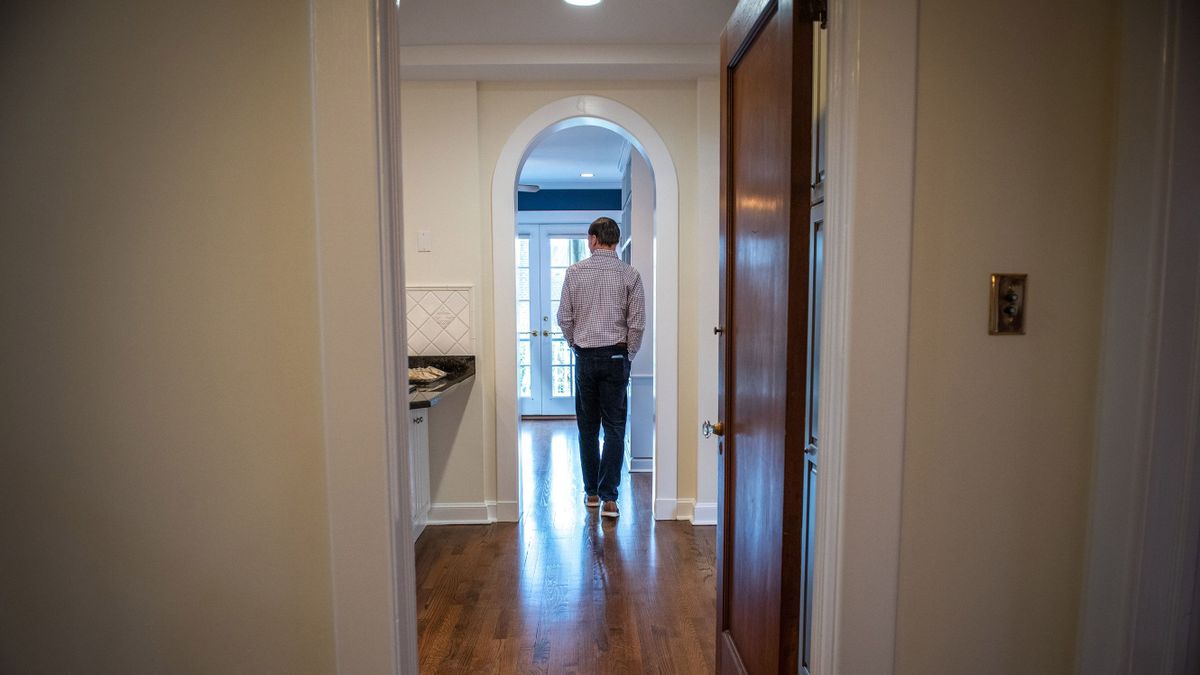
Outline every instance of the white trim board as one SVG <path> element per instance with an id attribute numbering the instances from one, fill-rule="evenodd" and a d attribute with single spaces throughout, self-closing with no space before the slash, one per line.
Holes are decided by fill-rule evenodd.
<path id="1" fill-rule="evenodd" d="M 1189 622 L 1195 622 L 1197 548 L 1200 531 L 1200 351 L 1200 234 L 1195 230 L 1197 199 L 1194 189 L 1200 170 L 1193 122 L 1200 100 L 1196 60 L 1200 22 L 1195 9 L 1176 0 L 1126 1 L 1121 4 L 1120 77 L 1104 318 L 1087 556 L 1079 622 L 1077 673 L 1195 673 L 1198 646 L 1188 643 Z"/>
<path id="2" fill-rule="evenodd" d="M 518 81 L 545 80 L 574 81 L 621 80 L 691 80 L 714 73 L 718 70 L 719 51 L 715 43 L 706 45 L 418 45 L 402 47 L 400 77 L 407 80 L 455 80 Z"/>
<path id="3" fill-rule="evenodd" d="M 653 457 L 631 457 L 629 465 L 628 473 L 648 473 L 653 471 Z"/>
<path id="4" fill-rule="evenodd" d="M 693 507 L 693 512 L 690 520 L 694 526 L 715 526 L 717 523 L 717 502 L 696 502 Z"/>
<path id="5" fill-rule="evenodd" d="M 826 191 L 827 227 L 821 395 L 820 428 L 824 429 L 817 494 L 813 674 L 894 672 L 899 572 L 902 476 L 905 435 L 914 183 L 918 0 L 881 3 L 862 0 L 833 0 L 830 5 L 829 171 Z M 892 330 L 876 330 L 879 325 L 893 326 Z"/>
<path id="6" fill-rule="evenodd" d="M 674 519 L 681 521 L 691 521 L 693 517 L 695 501 L 689 498 L 683 498 L 676 500 L 674 507 Z"/>
<path id="7" fill-rule="evenodd" d="M 311 80 L 313 100 L 313 159 L 316 225 L 317 292 L 320 311 L 320 348 L 330 561 L 333 638 L 337 673 L 418 674 L 415 603 L 415 581 L 407 443 L 407 388 L 397 375 L 406 365 L 403 283 L 403 231 L 401 219 L 397 57 L 395 4 L 385 1 L 314 0 L 311 4 Z"/>
<path id="8" fill-rule="evenodd" d="M 688 521 L 694 526 L 712 526 L 717 524 L 717 504 L 713 502 L 699 502 L 690 498 L 685 498 L 675 501 L 675 519 L 681 521 Z"/>
<path id="9" fill-rule="evenodd" d="M 634 110 L 614 100 L 599 96 L 585 95 L 559 99 L 533 112 L 514 129 L 498 157 L 492 183 L 492 198 L 494 325 L 497 499 L 518 504 L 514 519 L 519 519 L 520 474 L 518 444 L 519 408 L 516 396 L 516 314 L 499 309 L 516 306 L 514 239 L 516 235 L 516 187 L 520 166 L 536 141 L 548 134 L 571 126 L 596 125 L 631 136 L 650 164 L 654 174 L 656 203 L 655 226 L 657 253 L 655 264 L 655 374 L 657 386 L 655 436 L 656 441 L 654 495 L 655 519 L 673 519 L 677 490 L 678 260 L 679 204 L 677 172 L 668 148 L 653 126 Z"/>
<path id="10" fill-rule="evenodd" d="M 490 524 L 495 522 L 495 515 L 496 511 L 495 502 L 481 502 L 451 503 L 432 503 L 428 517 L 427 526 L 454 525 L 467 525 Z"/>

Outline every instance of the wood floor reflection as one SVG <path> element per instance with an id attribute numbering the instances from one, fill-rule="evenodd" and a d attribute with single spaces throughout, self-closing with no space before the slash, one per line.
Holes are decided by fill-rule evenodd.
<path id="1" fill-rule="evenodd" d="M 416 563 L 420 664 L 422 673 L 712 673 L 715 650 L 715 575 L 714 528 L 651 519 L 651 474 L 625 474 L 620 491 L 621 517 L 613 521 L 583 507 L 574 421 L 525 422 L 521 424 L 523 522 L 482 526 L 428 526 L 416 544 Z"/>

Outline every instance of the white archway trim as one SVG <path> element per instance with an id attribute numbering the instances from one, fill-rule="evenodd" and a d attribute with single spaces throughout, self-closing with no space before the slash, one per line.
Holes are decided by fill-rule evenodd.
<path id="1" fill-rule="evenodd" d="M 541 136 L 566 127 L 587 124 L 605 126 L 627 133 L 647 158 L 654 174 L 656 199 L 655 224 L 654 318 L 656 334 L 654 347 L 656 402 L 654 474 L 654 518 L 669 521 L 677 518 L 678 318 L 678 261 L 679 207 L 678 180 L 675 166 L 665 142 L 649 122 L 631 108 L 611 99 L 586 94 L 557 100 L 530 114 L 511 134 L 499 156 L 492 182 L 492 201 L 495 383 L 496 387 L 497 519 L 512 522 L 520 519 L 520 490 L 515 312 L 503 308 L 516 308 L 515 257 L 516 182 L 528 150 Z"/>

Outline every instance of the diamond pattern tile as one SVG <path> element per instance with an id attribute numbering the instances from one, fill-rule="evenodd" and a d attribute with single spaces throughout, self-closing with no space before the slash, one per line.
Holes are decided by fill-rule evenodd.
<path id="1" fill-rule="evenodd" d="M 473 287 L 422 287 L 408 286 L 407 290 L 407 328 L 410 354 L 423 356 L 438 355 L 470 355 L 475 353 L 472 319 Z"/>

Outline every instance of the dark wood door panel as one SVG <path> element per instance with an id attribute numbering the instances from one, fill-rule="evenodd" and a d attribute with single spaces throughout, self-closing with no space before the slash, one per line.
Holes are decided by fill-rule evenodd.
<path id="1" fill-rule="evenodd" d="M 736 345 L 732 358 L 730 415 L 737 422 L 727 460 L 741 479 L 729 487 L 732 502 L 728 628 L 749 673 L 770 673 L 779 654 L 781 554 L 776 543 L 783 528 L 783 485 L 764 478 L 783 474 L 783 421 L 787 413 L 787 342 L 788 296 L 787 277 L 790 221 L 788 217 L 789 163 L 787 154 L 778 152 L 779 140 L 787 137 L 787 90 L 762 84 L 782 81 L 786 64 L 776 59 L 782 38 L 778 20 L 766 24 L 730 74 L 731 101 L 730 170 L 734 201 L 731 206 L 730 233 L 736 243 L 731 259 L 734 291 L 731 306 Z"/>
<path id="2" fill-rule="evenodd" d="M 799 657 L 804 553 L 806 406 L 809 332 L 809 232 L 811 125 L 812 30 L 791 3 L 742 0 L 723 37 L 722 56 L 726 69 L 722 81 L 722 325 L 720 396 L 727 431 L 719 470 L 718 585 L 718 664 L 721 672 L 761 675 L 796 671 Z"/>
<path id="3" fill-rule="evenodd" d="M 746 675 L 748 672 L 740 658 L 736 647 L 730 634 L 726 632 L 722 634 L 718 644 L 718 649 L 719 653 L 718 660 L 719 673 L 726 675 Z"/>

